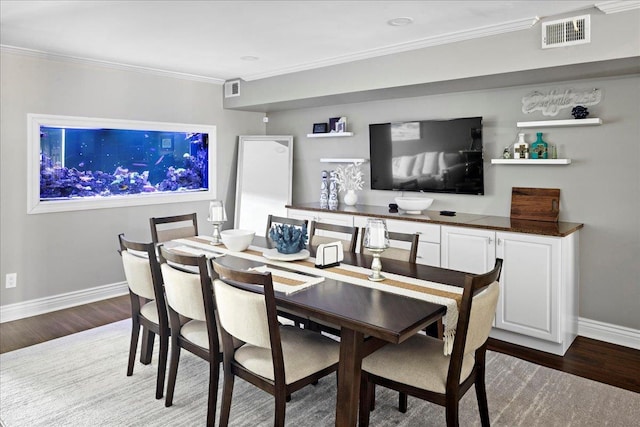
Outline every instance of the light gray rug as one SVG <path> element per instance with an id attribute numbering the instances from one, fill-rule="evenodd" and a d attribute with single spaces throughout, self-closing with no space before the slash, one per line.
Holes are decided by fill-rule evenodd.
<path id="1" fill-rule="evenodd" d="M 157 352 L 151 365 L 146 366 L 136 363 L 133 377 L 125 377 L 126 370 L 130 322 L 122 321 L 27 348 L 0 355 L 0 418 L 6 427 L 45 426 L 195 426 L 204 424 L 206 416 L 207 382 L 207 364 L 186 352 L 182 353 L 173 406 L 165 409 L 164 401 L 154 399 Z M 491 421 L 494 426 L 633 426 L 640 420 L 640 394 L 624 390 L 546 368 L 490 351 L 487 363 L 487 387 Z M 319 385 L 308 387 L 294 394 L 287 406 L 287 426 L 332 426 L 334 422 L 335 400 L 335 377 L 331 376 L 320 381 Z M 402 414 L 396 410 L 397 394 L 377 387 L 377 408 L 371 416 L 371 426 L 441 426 L 445 424 L 444 408 L 410 398 L 408 413 Z M 232 426 L 272 426 L 273 397 L 237 379 L 232 409 Z M 460 425 L 465 426 L 480 425 L 474 389 L 466 394 L 460 404 Z"/>

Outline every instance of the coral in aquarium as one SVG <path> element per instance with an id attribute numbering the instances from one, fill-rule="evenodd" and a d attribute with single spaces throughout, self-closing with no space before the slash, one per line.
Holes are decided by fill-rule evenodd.
<path id="1" fill-rule="evenodd" d="M 80 171 L 75 168 L 68 168 L 52 161 L 48 156 L 41 154 L 40 159 L 40 199 L 47 199 L 83 197 L 122 195 L 146 193 L 158 191 L 175 191 L 193 189 L 200 189 L 203 181 L 203 174 L 206 169 L 206 162 L 197 157 L 185 154 L 185 168 L 179 168 L 169 167 L 167 174 L 167 178 L 155 186 L 148 181 L 149 175 L 148 170 L 141 173 L 117 166 L 113 174 L 100 171 Z"/>
<path id="2" fill-rule="evenodd" d="M 307 232 L 307 228 L 305 224 L 301 228 L 286 224 L 278 225 L 280 224 L 274 224 L 269 231 L 269 236 L 275 244 L 278 252 L 285 254 L 290 254 L 299 252 L 306 248 Z"/>

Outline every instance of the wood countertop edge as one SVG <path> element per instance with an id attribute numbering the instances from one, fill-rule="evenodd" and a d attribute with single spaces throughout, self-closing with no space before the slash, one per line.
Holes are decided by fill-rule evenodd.
<path id="1" fill-rule="evenodd" d="M 472 228 L 550 236 L 557 237 L 565 237 L 583 228 L 584 224 L 564 221 L 554 222 L 514 220 L 508 217 L 461 213 L 457 215 L 471 217 L 467 220 L 461 219 L 457 216 L 449 217 L 440 215 L 439 211 L 426 211 L 424 215 L 409 215 L 400 213 L 384 212 L 387 208 L 383 206 L 361 205 L 354 207 L 347 207 L 341 206 L 336 210 L 323 209 L 311 203 L 287 204 L 285 208 L 317 212 L 343 214 L 358 216 L 375 217 L 387 219 L 416 222 L 428 224 L 465 227 Z M 496 224 L 488 224 L 492 221 L 499 222 L 509 222 L 509 227 Z M 515 221 L 518 224 L 510 224 Z"/>

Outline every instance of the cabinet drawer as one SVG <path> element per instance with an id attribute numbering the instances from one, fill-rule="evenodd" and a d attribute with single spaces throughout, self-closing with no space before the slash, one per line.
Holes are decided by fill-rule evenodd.
<path id="1" fill-rule="evenodd" d="M 411 234 L 416 233 L 420 234 L 419 238 L 420 242 L 440 243 L 440 226 L 438 225 L 421 223 L 410 221 L 387 220 L 387 226 L 389 231 L 407 233 Z"/>
<path id="2" fill-rule="evenodd" d="M 440 267 L 440 245 L 436 243 L 423 242 L 419 242 L 417 254 L 416 263 L 436 267 Z"/>

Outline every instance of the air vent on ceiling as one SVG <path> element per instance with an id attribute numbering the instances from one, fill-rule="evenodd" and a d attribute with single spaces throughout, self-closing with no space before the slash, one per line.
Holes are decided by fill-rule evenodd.
<path id="1" fill-rule="evenodd" d="M 240 96 L 240 80 L 231 80 L 224 83 L 224 94 L 225 98 Z"/>
<path id="2" fill-rule="evenodd" d="M 550 48 L 575 45 L 579 44 L 590 43 L 590 15 L 580 16 L 547 22 L 542 24 L 542 48 Z"/>

